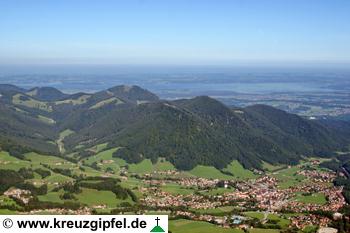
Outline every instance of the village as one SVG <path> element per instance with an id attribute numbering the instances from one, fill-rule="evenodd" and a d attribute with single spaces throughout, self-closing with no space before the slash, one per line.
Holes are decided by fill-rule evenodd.
<path id="1" fill-rule="evenodd" d="M 256 179 L 244 180 L 230 180 L 210 179 L 191 177 L 164 179 L 153 179 L 151 174 L 144 175 L 142 182 L 148 185 L 147 187 L 142 187 L 140 191 L 149 194 L 141 200 L 143 205 L 160 210 L 172 209 L 171 215 L 174 217 L 181 217 L 194 220 L 210 222 L 226 228 L 230 227 L 247 228 L 251 227 L 249 224 L 252 217 L 246 216 L 245 213 L 250 212 L 262 213 L 264 217 L 259 221 L 264 224 L 267 220 L 266 216 L 272 214 L 287 219 L 289 223 L 288 227 L 294 227 L 302 229 L 310 225 L 316 225 L 322 227 L 327 227 L 333 219 L 338 219 L 343 216 L 337 211 L 347 204 L 342 194 L 342 187 L 336 187 L 331 184 L 336 176 L 336 172 L 305 169 L 300 166 L 295 175 L 304 177 L 305 182 L 285 188 L 280 188 L 278 179 L 272 174 L 265 174 Z M 162 187 L 166 187 L 169 184 L 175 184 L 187 189 L 193 189 L 193 192 L 189 194 L 175 194 L 164 191 Z M 307 197 L 317 196 L 316 195 L 324 196 L 324 203 L 316 203 L 298 200 L 298 196 Z M 230 206 L 234 206 L 232 211 L 223 216 L 219 215 L 211 214 L 212 210 Z M 313 214 L 318 211 L 330 212 L 334 213 L 332 217 Z M 215 190 L 218 189 L 227 189 L 219 195 L 215 194 L 211 194 L 210 190 Z M 319 164 L 314 161 L 314 165 Z M 173 177 L 178 174 L 172 174 Z"/>

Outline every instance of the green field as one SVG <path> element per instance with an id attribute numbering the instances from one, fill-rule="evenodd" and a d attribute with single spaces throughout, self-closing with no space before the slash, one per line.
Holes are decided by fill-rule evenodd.
<path id="1" fill-rule="evenodd" d="M 108 144 L 109 143 L 101 143 L 103 144 L 99 144 L 89 149 L 90 150 L 96 152 L 94 153 L 98 153 L 101 152 L 107 148 Z"/>
<path id="2" fill-rule="evenodd" d="M 4 151 L 0 151 L 0 163 L 1 169 L 19 170 L 20 168 L 24 167 L 28 167 L 30 166 L 30 162 L 28 161 L 20 160 L 14 157 L 9 155 L 9 153 Z"/>
<path id="3" fill-rule="evenodd" d="M 255 218 L 260 220 L 271 220 L 276 221 L 276 225 L 280 226 L 282 228 L 286 228 L 289 226 L 290 222 L 290 220 L 288 220 L 286 216 L 280 216 L 276 214 L 267 213 L 266 219 L 263 218 L 265 218 L 265 214 L 262 212 L 256 212 L 250 211 L 248 212 L 244 212 L 244 215 L 251 218 Z M 267 221 L 267 225 L 271 224 Z M 260 230 L 256 231 L 259 232 L 259 231 Z"/>
<path id="4" fill-rule="evenodd" d="M 255 218 L 261 220 L 264 218 L 264 213 L 260 212 L 254 212 L 250 211 L 248 212 L 244 212 L 244 215 L 248 217 Z"/>
<path id="5" fill-rule="evenodd" d="M 161 158 L 159 159 L 158 160 L 156 164 L 154 164 L 154 170 L 157 171 L 172 171 L 177 169 L 174 166 L 174 165 L 162 158 Z"/>
<path id="6" fill-rule="evenodd" d="M 310 195 L 305 195 L 307 196 L 300 194 L 302 193 L 298 193 L 295 198 L 296 201 L 304 203 L 312 204 L 316 204 L 323 205 L 327 203 L 327 201 L 325 195 L 321 193 L 314 193 Z"/>
<path id="7" fill-rule="evenodd" d="M 186 220 L 172 220 L 174 221 L 169 221 L 169 230 L 174 233 L 214 233 L 212 232 L 219 233 L 243 233 L 243 231 L 238 229 L 227 229 L 205 222 L 194 221 Z"/>
<path id="8" fill-rule="evenodd" d="M 191 194 L 195 192 L 195 189 L 186 188 L 174 183 L 168 183 L 160 188 L 162 189 L 162 190 L 171 194 L 176 195 L 180 194 L 181 195 L 187 195 Z"/>
<path id="9" fill-rule="evenodd" d="M 89 108 L 90 109 L 97 109 L 102 107 L 108 104 L 115 103 L 115 105 L 118 105 L 123 103 L 125 103 L 118 98 L 114 97 L 107 99 L 99 102 Z"/>
<path id="10" fill-rule="evenodd" d="M 202 214 L 210 214 L 214 215 L 227 214 L 231 213 L 235 208 L 234 206 L 223 206 L 225 207 L 221 207 L 209 209 L 199 209 L 193 210 L 196 212 Z"/>
<path id="11" fill-rule="evenodd" d="M 111 149 L 100 152 L 97 154 L 86 159 L 85 162 L 88 164 L 92 164 L 94 162 L 100 162 L 102 160 L 110 160 L 114 159 L 112 155 L 118 148 L 114 148 L 112 149 Z M 104 147 L 104 146 L 105 145 L 101 144 L 94 149 L 98 150 Z M 125 165 L 124 163 L 123 165 Z"/>
<path id="12" fill-rule="evenodd" d="M 113 157 L 113 153 L 119 148 L 114 148 L 100 152 L 97 154 L 88 158 L 84 161 L 85 163 L 90 165 L 94 163 L 97 163 L 100 168 L 104 171 L 108 168 L 111 168 L 115 173 L 119 172 L 121 167 L 126 165 L 127 163 L 122 159 Z M 103 143 L 100 146 L 96 148 L 98 150 L 104 147 Z"/>
<path id="13" fill-rule="evenodd" d="M 296 173 L 300 170 L 300 168 L 296 166 L 291 166 L 293 167 L 286 168 L 273 173 L 273 176 L 278 179 L 279 182 L 278 185 L 281 189 L 285 189 L 290 187 L 298 185 L 304 181 L 305 179 L 305 177 L 301 175 L 297 175 Z"/>
<path id="14" fill-rule="evenodd" d="M 19 214 L 15 211 L 5 209 L 0 209 L 0 215 L 14 215 Z"/>
<path id="15" fill-rule="evenodd" d="M 203 194 L 214 195 L 221 195 L 225 193 L 233 192 L 235 190 L 231 188 L 213 188 L 215 189 L 211 189 L 208 191 L 203 192 Z"/>
<path id="16" fill-rule="evenodd" d="M 69 129 L 67 129 L 65 130 L 61 132 L 60 132 L 59 136 L 60 138 L 64 138 L 74 133 L 74 131 Z"/>
<path id="17" fill-rule="evenodd" d="M 123 202 L 128 202 L 132 203 L 132 202 L 129 198 L 125 200 L 123 200 L 117 199 L 114 193 L 110 191 L 100 191 L 93 189 L 91 189 L 83 188 L 81 193 L 75 195 L 76 197 L 79 201 L 80 202 L 89 206 L 100 205 L 105 205 L 110 208 L 115 208 L 119 204 Z"/>
<path id="18" fill-rule="evenodd" d="M 244 168 L 237 160 L 235 160 L 225 168 L 224 171 L 231 173 L 235 177 L 241 179 L 252 179 L 257 177 L 252 171 L 245 169 Z"/>
<path id="19" fill-rule="evenodd" d="M 45 195 L 38 196 L 39 201 L 48 202 L 61 203 L 65 202 L 60 198 L 61 193 L 62 194 L 64 193 L 61 191 L 59 192 L 49 192 Z"/>
<path id="20" fill-rule="evenodd" d="M 65 153 L 64 143 L 63 142 L 64 138 L 69 136 L 70 135 L 74 133 L 75 132 L 69 129 L 67 129 L 65 130 L 61 132 L 60 131 L 59 137 L 56 141 L 57 146 L 58 144 L 59 150 L 60 151 L 62 155 L 63 154 Z"/>
<path id="21" fill-rule="evenodd" d="M 154 171 L 160 171 L 175 170 L 175 167 L 169 162 L 161 158 L 160 158 L 156 164 L 152 164 L 151 160 L 146 159 L 139 163 L 135 164 L 129 164 L 124 160 L 120 158 L 113 157 L 113 153 L 119 148 L 111 148 L 113 149 L 106 150 L 99 153 L 86 159 L 85 163 L 90 165 L 95 162 L 99 164 L 98 165 L 102 170 L 106 170 L 108 168 L 112 168 L 115 172 L 119 171 L 121 167 L 128 165 L 128 172 L 133 173 L 140 174 L 151 173 Z M 100 144 L 93 150 L 103 150 L 107 145 L 105 144 Z"/>
<path id="22" fill-rule="evenodd" d="M 55 124 L 56 123 L 55 120 L 52 119 L 41 115 L 38 115 L 38 119 L 43 122 L 49 124 Z"/>
<path id="23" fill-rule="evenodd" d="M 247 232 L 252 233 L 280 233 L 280 230 L 274 229 L 260 229 L 256 228 L 254 229 L 249 229 L 249 231 Z"/>
<path id="24" fill-rule="evenodd" d="M 14 206 L 19 207 L 19 205 L 12 199 L 8 197 L 4 196 L 0 196 L 0 206 Z"/>
<path id="25" fill-rule="evenodd" d="M 122 181 L 121 184 L 122 187 L 127 188 L 133 191 L 135 195 L 139 198 L 141 198 L 142 197 L 144 193 L 140 193 L 142 192 L 138 191 L 138 188 L 142 187 L 144 184 L 139 180 L 134 178 L 128 177 L 129 178 L 125 181 Z"/>
<path id="26" fill-rule="evenodd" d="M 135 164 L 129 164 L 129 172 L 134 173 L 140 174 L 151 173 L 154 171 L 171 171 L 176 170 L 174 166 L 169 162 L 165 160 L 163 158 L 159 158 L 157 162 L 158 163 L 152 164 L 151 160 L 147 159 L 146 159 L 139 163 Z"/>
<path id="27" fill-rule="evenodd" d="M 64 104 L 79 105 L 86 103 L 87 101 L 91 96 L 89 95 L 83 95 L 78 98 L 76 99 L 68 99 L 60 101 L 56 101 L 55 104 L 58 105 Z"/>
<path id="28" fill-rule="evenodd" d="M 58 167 L 73 168 L 77 169 L 76 165 L 65 160 L 54 156 L 40 155 L 36 153 L 31 153 L 25 154 L 26 159 L 31 161 L 24 160 L 20 160 L 14 157 L 10 156 L 7 152 L 1 151 L 0 154 L 0 160 L 1 168 L 3 169 L 18 170 L 23 167 L 35 169 L 40 168 L 45 170 L 49 170 L 40 164 L 47 164 L 53 167 Z M 46 177 L 44 180 L 48 182 L 56 182 L 60 183 L 72 180 L 72 178 L 55 173 L 51 171 L 51 176 Z M 35 173 L 35 178 L 31 181 L 42 181 L 41 177 Z"/>
<path id="29" fill-rule="evenodd" d="M 283 168 L 287 166 L 285 165 L 275 165 L 265 162 L 263 162 L 262 166 L 265 171 L 269 171 L 272 172 Z"/>
<path id="30" fill-rule="evenodd" d="M 277 224 L 278 225 L 282 228 L 287 228 L 289 226 L 290 222 L 290 220 L 279 216 L 275 214 L 268 214 L 267 219 L 270 220 L 274 220 L 278 221 Z"/>
<path id="31" fill-rule="evenodd" d="M 25 154 L 25 157 L 30 160 L 31 164 L 34 165 L 46 164 L 50 164 L 52 165 L 56 164 L 62 168 L 62 166 L 70 167 L 75 166 L 76 166 L 75 164 L 61 158 L 55 156 L 43 155 L 32 152 L 30 153 Z"/>
<path id="32" fill-rule="evenodd" d="M 199 177 L 210 179 L 219 179 L 228 180 L 235 179 L 233 178 L 235 177 L 224 174 L 217 169 L 213 167 L 209 166 L 205 166 L 199 165 L 190 171 L 188 172 L 192 175 Z"/>
<path id="33" fill-rule="evenodd" d="M 146 159 L 141 162 L 136 164 L 130 164 L 129 167 L 129 172 L 134 173 L 141 174 L 148 173 L 152 173 L 153 169 L 153 165 L 151 161 L 152 160 Z"/>
<path id="34" fill-rule="evenodd" d="M 17 105 L 21 105 L 29 108 L 33 108 L 48 112 L 52 112 L 52 108 L 48 103 L 36 100 L 32 98 L 27 97 L 21 94 L 17 94 L 13 96 L 12 99 L 13 104 Z"/>

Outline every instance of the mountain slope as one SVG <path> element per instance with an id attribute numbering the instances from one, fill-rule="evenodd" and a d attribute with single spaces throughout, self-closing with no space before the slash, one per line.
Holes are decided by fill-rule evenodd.
<path id="1" fill-rule="evenodd" d="M 103 143 L 107 143 L 107 148 L 121 147 L 114 155 L 130 162 L 135 163 L 147 158 L 155 162 L 162 156 L 172 163 L 179 169 L 188 170 L 200 164 L 213 166 L 220 169 L 225 167 L 234 160 L 237 160 L 247 168 L 260 168 L 263 161 L 274 163 L 294 164 L 304 156 L 326 156 L 336 150 L 340 150 L 347 146 L 349 142 L 348 137 L 350 128 L 342 127 L 337 129 L 334 124 L 311 121 L 268 106 L 260 105 L 251 106 L 246 108 L 230 108 L 216 100 L 205 96 L 174 101 L 162 101 L 154 94 L 136 86 L 119 86 L 92 94 L 80 93 L 72 95 L 61 94 L 55 89 L 41 89 L 42 94 L 33 94 L 33 90 L 29 91 L 13 87 L 6 87 L 0 99 L 0 110 L 5 113 L 0 116 L 0 130 L 3 141 L 9 140 L 14 143 L 47 153 L 58 153 L 58 140 L 60 145 L 64 145 L 65 153 L 74 153 L 78 160 L 92 153 L 90 148 Z M 68 130 L 73 133 L 59 139 L 59 134 Z"/>
<path id="2" fill-rule="evenodd" d="M 38 87 L 30 90 L 25 94 L 27 94 L 39 100 L 44 101 L 57 101 L 62 99 L 68 96 L 69 95 L 65 94 L 58 90 L 54 88 L 50 87 Z"/>

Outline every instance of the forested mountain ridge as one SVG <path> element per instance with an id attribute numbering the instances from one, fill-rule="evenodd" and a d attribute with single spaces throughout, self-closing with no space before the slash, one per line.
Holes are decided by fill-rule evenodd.
<path id="1" fill-rule="evenodd" d="M 338 150 L 345 150 L 349 144 L 349 123 L 341 122 L 347 126 L 339 127 L 339 123 L 311 121 L 265 105 L 257 105 L 244 108 L 231 108 L 212 98 L 205 96 L 173 101 L 160 100 L 155 94 L 136 86 L 118 86 L 95 93 L 79 93 L 71 95 L 65 94 L 54 88 L 35 88 L 28 90 L 9 85 L 0 85 L 0 146 L 5 149 L 19 144 L 23 150 L 33 150 L 63 156 L 70 154 L 77 160 L 92 154 L 90 148 L 103 143 L 107 143 L 107 148 L 119 147 L 114 156 L 120 157 L 129 162 L 139 162 L 147 157 L 155 162 L 160 157 L 165 158 L 180 169 L 189 170 L 199 164 L 215 166 L 220 169 L 225 167 L 233 160 L 237 160 L 247 168 L 261 168 L 261 162 L 295 164 L 304 156 L 327 156 Z M 20 154 L 21 151 L 12 153 Z"/>

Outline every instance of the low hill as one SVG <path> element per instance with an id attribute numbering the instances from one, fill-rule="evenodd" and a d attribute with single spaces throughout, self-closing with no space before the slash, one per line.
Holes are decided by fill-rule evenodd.
<path id="1" fill-rule="evenodd" d="M 57 101 L 62 99 L 68 96 L 68 95 L 63 93 L 55 88 L 49 87 L 38 87 L 31 89 L 26 93 L 29 95 L 36 98 L 37 99 L 43 101 Z"/>

